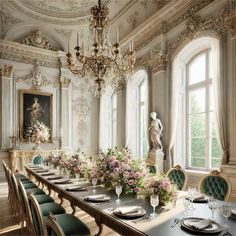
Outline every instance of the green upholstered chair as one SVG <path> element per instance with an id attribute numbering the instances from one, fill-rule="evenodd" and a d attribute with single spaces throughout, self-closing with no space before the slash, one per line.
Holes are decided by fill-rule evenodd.
<path id="1" fill-rule="evenodd" d="M 231 184 L 229 180 L 226 176 L 222 174 L 217 170 L 213 170 L 213 171 L 206 175 L 205 175 L 200 179 L 199 184 L 199 192 L 203 193 L 209 196 L 211 196 L 219 200 L 223 201 L 227 201 L 230 195 L 231 191 Z"/>
<path id="2" fill-rule="evenodd" d="M 45 212 L 43 212 L 42 206 L 41 204 L 40 206 L 36 200 L 34 195 L 30 194 L 31 195 L 28 195 L 30 211 L 31 212 L 35 235 L 57 235 L 58 231 L 49 225 L 48 228 L 48 232 L 46 227 L 45 226 L 45 222 L 47 225 L 48 218 L 44 216 L 46 216 Z M 66 235 L 70 236 L 75 235 L 79 236 L 90 235 L 90 232 L 87 226 L 76 217 L 72 215 L 68 214 L 54 214 L 55 219 L 56 223 L 61 227 L 59 228 L 64 234 L 61 235 Z M 47 209 L 47 216 L 51 215 Z"/>
<path id="3" fill-rule="evenodd" d="M 23 182 L 19 181 L 18 184 L 20 201 L 22 210 L 22 216 L 26 222 L 27 224 L 27 226 L 31 233 L 33 234 L 34 231 L 33 230 L 32 217 L 30 212 L 27 194 L 25 187 L 22 183 Z M 35 195 L 35 198 L 38 203 L 45 210 L 42 212 L 46 212 L 49 211 L 54 213 L 55 214 L 60 214 L 65 213 L 65 212 L 64 208 L 59 205 L 60 204 L 55 203 L 53 199 L 50 196 L 43 194 L 39 195 Z"/>
<path id="4" fill-rule="evenodd" d="M 176 167 L 170 169 L 166 174 L 166 175 L 170 180 L 173 184 L 176 184 L 178 190 L 184 190 L 186 186 L 187 180 L 187 176 L 185 172 L 181 167 L 182 166 L 179 165 L 175 166 Z"/>
<path id="5" fill-rule="evenodd" d="M 39 154 L 32 159 L 32 164 L 38 165 L 39 164 L 43 164 L 44 158 L 41 154 Z"/>

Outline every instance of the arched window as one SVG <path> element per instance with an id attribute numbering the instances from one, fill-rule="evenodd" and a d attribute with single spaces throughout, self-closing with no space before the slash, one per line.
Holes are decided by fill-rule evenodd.
<path id="1" fill-rule="evenodd" d="M 183 49 L 176 58 L 175 63 L 179 65 L 174 67 L 178 70 L 173 72 L 178 74 L 177 79 L 179 79 L 178 107 L 177 112 L 177 125 L 175 147 L 175 153 L 174 164 L 181 164 L 190 169 L 195 169 L 208 170 L 214 168 L 218 168 L 220 164 L 220 149 L 216 138 L 214 94 L 213 91 L 212 66 L 212 47 L 211 38 L 207 37 L 193 41 Z"/>
<path id="2" fill-rule="evenodd" d="M 132 77 L 132 79 L 127 82 L 126 97 L 126 144 L 132 151 L 133 156 L 139 158 L 146 158 L 148 150 L 148 139 L 147 135 L 148 123 L 147 125 L 148 119 L 148 88 L 147 73 L 143 70 L 138 70 Z"/>

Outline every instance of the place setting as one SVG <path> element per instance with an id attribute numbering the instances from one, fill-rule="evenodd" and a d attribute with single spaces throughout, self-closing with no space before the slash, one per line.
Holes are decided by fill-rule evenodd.
<path id="1" fill-rule="evenodd" d="M 111 197 L 105 194 L 92 194 L 94 195 L 89 195 L 84 197 L 84 200 L 90 202 L 97 203 L 110 201 L 111 199 Z"/>
<path id="2" fill-rule="evenodd" d="M 77 191 L 84 191 L 88 190 L 84 187 L 79 185 L 73 185 L 71 186 L 67 186 L 66 189 L 68 191 L 72 191 L 70 192 Z"/>
<path id="3" fill-rule="evenodd" d="M 68 184 L 73 182 L 69 179 L 67 178 L 61 178 L 63 179 L 59 179 L 52 182 L 55 184 Z"/>
<path id="4" fill-rule="evenodd" d="M 63 176 L 55 175 L 53 176 L 47 177 L 48 180 L 56 180 L 63 179 Z"/>

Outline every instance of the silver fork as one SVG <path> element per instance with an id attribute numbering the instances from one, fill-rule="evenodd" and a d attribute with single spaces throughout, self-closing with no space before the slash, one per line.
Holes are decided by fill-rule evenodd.
<path id="1" fill-rule="evenodd" d="M 181 220 L 177 218 L 173 220 L 175 221 L 174 222 L 171 226 L 173 229 L 180 221 Z"/>

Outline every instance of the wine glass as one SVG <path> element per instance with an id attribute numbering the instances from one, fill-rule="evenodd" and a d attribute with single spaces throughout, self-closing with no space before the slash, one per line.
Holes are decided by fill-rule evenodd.
<path id="1" fill-rule="evenodd" d="M 190 201 L 189 198 L 185 197 L 183 199 L 183 204 L 185 208 L 184 215 L 186 215 L 187 217 L 188 213 L 188 209 L 190 205 Z"/>
<path id="2" fill-rule="evenodd" d="M 153 214 L 152 212 L 150 216 L 153 218 L 154 218 L 158 215 L 155 213 L 155 208 L 158 206 L 159 202 L 159 196 L 157 195 L 152 195 L 150 198 L 150 203 L 153 208 Z"/>
<path id="3" fill-rule="evenodd" d="M 211 211 L 212 211 L 212 218 L 214 221 L 214 213 L 217 208 L 218 204 L 217 200 L 212 197 L 210 197 L 208 202 L 208 206 Z"/>
<path id="4" fill-rule="evenodd" d="M 75 173 L 75 176 L 79 183 L 80 176 L 80 173 Z"/>
<path id="5" fill-rule="evenodd" d="M 97 192 L 96 191 L 96 188 L 95 190 L 97 183 L 97 178 L 96 177 L 92 177 L 93 193 Z"/>
<path id="6" fill-rule="evenodd" d="M 228 230 L 228 223 L 227 225 L 228 219 L 231 214 L 231 211 L 229 206 L 227 205 L 222 205 L 220 209 L 221 215 L 223 215 L 225 218 L 226 224 L 224 225 L 223 226 L 223 227 L 227 233 Z"/>
<path id="7" fill-rule="evenodd" d="M 66 168 L 65 167 L 66 174 L 69 180 L 70 176 L 70 170 Z"/>
<path id="8" fill-rule="evenodd" d="M 120 198 L 119 197 L 122 192 L 122 187 L 123 186 L 119 185 L 115 187 L 117 188 L 115 189 L 117 196 L 118 194 L 118 199 L 115 201 L 119 203 L 120 202 Z"/>
<path id="9" fill-rule="evenodd" d="M 190 200 L 191 204 L 190 203 L 190 208 L 188 208 L 192 211 L 196 209 L 193 207 L 193 202 L 196 192 L 196 188 L 194 187 L 189 187 L 188 190 L 188 196 Z"/>

